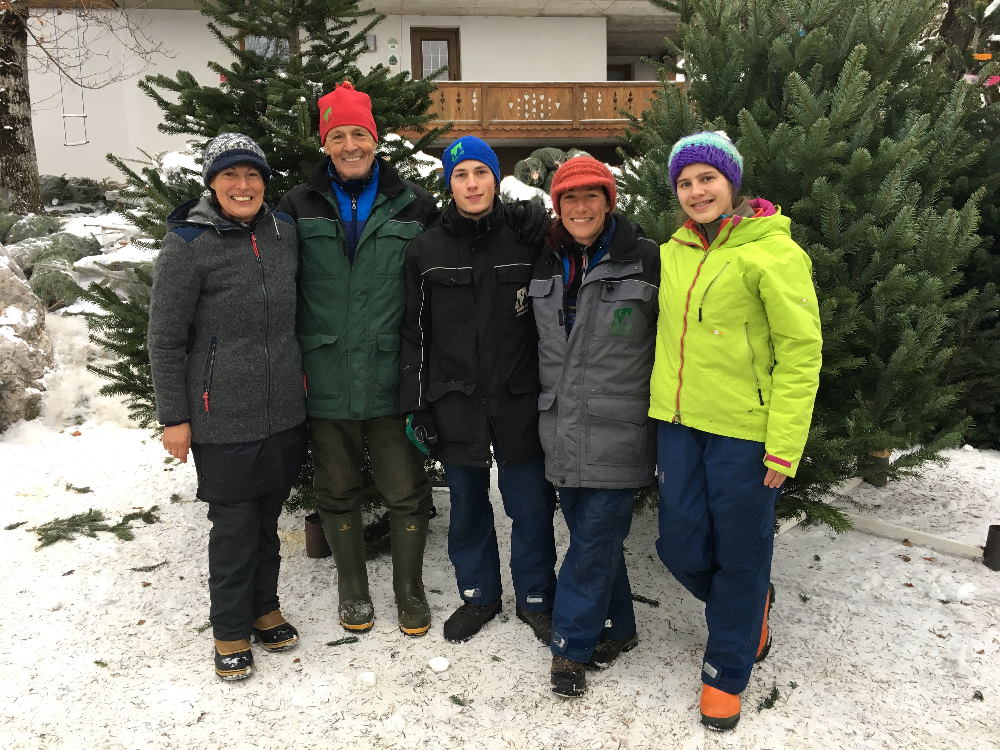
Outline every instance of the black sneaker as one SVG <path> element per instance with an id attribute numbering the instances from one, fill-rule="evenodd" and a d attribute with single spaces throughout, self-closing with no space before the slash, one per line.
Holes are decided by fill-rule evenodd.
<path id="1" fill-rule="evenodd" d="M 467 602 L 463 603 L 445 622 L 443 626 L 443 634 L 446 640 L 455 643 L 459 643 L 467 641 L 477 634 L 485 624 L 496 616 L 501 611 L 501 599 L 487 605 L 477 605 Z"/>
<path id="2" fill-rule="evenodd" d="M 225 681 L 233 681 L 245 679 L 254 672 L 254 662 L 249 640 L 227 641 L 217 641 L 214 653 L 214 665 L 216 674 Z"/>
<path id="3" fill-rule="evenodd" d="M 587 669 L 602 670 L 609 668 L 621 653 L 631 651 L 638 643 L 637 634 L 628 638 L 619 640 L 605 639 L 599 641 L 592 654 L 590 661 L 586 665 Z"/>
<path id="4" fill-rule="evenodd" d="M 254 638 L 268 651 L 277 652 L 287 650 L 298 644 L 299 640 L 299 635 L 295 627 L 286 622 L 270 628 L 263 629 L 253 628 Z"/>
<path id="5" fill-rule="evenodd" d="M 551 641 L 552 625 L 552 614 L 551 610 L 541 611 L 536 612 L 524 610 L 517 606 L 516 611 L 517 618 L 529 625 L 537 639 L 544 645 L 548 645 Z"/>
<path id="6" fill-rule="evenodd" d="M 553 656 L 551 668 L 551 683 L 553 693 L 563 697 L 579 697 L 585 694 L 587 688 L 584 664 L 572 661 L 562 656 Z"/>

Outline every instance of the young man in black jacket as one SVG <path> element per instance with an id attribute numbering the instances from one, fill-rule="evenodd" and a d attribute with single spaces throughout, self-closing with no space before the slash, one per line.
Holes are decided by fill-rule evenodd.
<path id="1" fill-rule="evenodd" d="M 439 220 L 407 246 L 405 266 L 406 304 L 401 332 L 401 411 L 411 413 L 409 423 L 430 447 L 431 455 L 443 464 L 452 499 L 448 545 L 463 603 L 444 624 L 444 637 L 453 642 L 467 641 L 501 610 L 500 562 L 489 491 L 492 457 L 498 462 L 498 480 L 505 511 L 512 520 L 511 565 L 517 616 L 531 626 L 537 638 L 547 645 L 551 634 L 551 610 L 555 591 L 554 490 L 545 478 L 543 457 L 538 436 L 538 390 L 537 335 L 527 290 L 540 247 L 517 238 L 509 212 L 498 198 L 499 163 L 495 153 L 482 140 L 468 135 L 455 141 L 443 152 L 444 176 L 453 199 Z"/>

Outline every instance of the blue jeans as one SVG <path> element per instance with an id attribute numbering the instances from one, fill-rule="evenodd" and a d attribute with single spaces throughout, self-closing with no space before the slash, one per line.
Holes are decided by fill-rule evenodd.
<path id="1" fill-rule="evenodd" d="M 553 614 L 552 652 L 576 662 L 587 663 L 600 639 L 624 640 L 637 633 L 630 587 L 623 552 L 623 543 L 630 530 L 636 489 L 559 488 L 560 505 L 570 533 L 570 543 L 560 569 Z"/>
<path id="2" fill-rule="evenodd" d="M 556 588 L 555 567 L 556 557 L 553 524 L 556 491 L 544 477 L 544 461 L 539 458 L 518 463 L 508 463 L 498 459 L 498 483 L 505 512 L 512 521 L 510 564 L 517 606 L 527 611 L 551 610 Z M 448 534 L 448 554 L 455 569 L 459 593 L 463 600 L 478 605 L 494 603 L 501 595 L 500 562 L 492 507 L 489 496 L 489 468 L 446 463 L 443 467 L 451 496 L 451 513 Z"/>
<path id="3" fill-rule="evenodd" d="M 759 643 L 769 582 L 773 547 L 775 505 L 781 490 L 764 487 L 764 443 L 715 435 L 676 424 L 661 422 L 657 428 L 657 463 L 659 474 L 659 538 L 656 544 L 659 557 L 682 585 L 704 603 L 708 634 L 702 677 L 704 683 L 728 693 L 739 693 L 746 689 Z"/>

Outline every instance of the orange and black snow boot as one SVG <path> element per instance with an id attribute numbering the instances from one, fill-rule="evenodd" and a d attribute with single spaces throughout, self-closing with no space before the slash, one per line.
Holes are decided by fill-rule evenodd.
<path id="1" fill-rule="evenodd" d="M 771 635 L 769 627 L 769 616 L 771 608 L 775 600 L 775 590 L 773 584 L 770 583 L 764 610 L 763 622 L 758 649 L 755 659 L 755 663 L 762 662 L 768 655 L 771 648 Z"/>
<path id="2" fill-rule="evenodd" d="M 727 693 L 703 683 L 700 701 L 701 723 L 711 729 L 721 731 L 733 729 L 738 723 L 740 719 L 741 700 L 739 695 Z"/>

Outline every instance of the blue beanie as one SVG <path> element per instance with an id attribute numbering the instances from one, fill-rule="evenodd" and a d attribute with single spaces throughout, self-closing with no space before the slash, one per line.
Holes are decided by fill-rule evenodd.
<path id="1" fill-rule="evenodd" d="M 497 155 L 487 143 L 478 137 L 469 135 L 461 137 L 445 148 L 442 158 L 444 170 L 444 178 L 446 189 L 451 192 L 450 183 L 453 170 L 461 161 L 472 160 L 479 161 L 488 166 L 494 175 L 496 182 L 500 184 L 500 168 Z"/>

